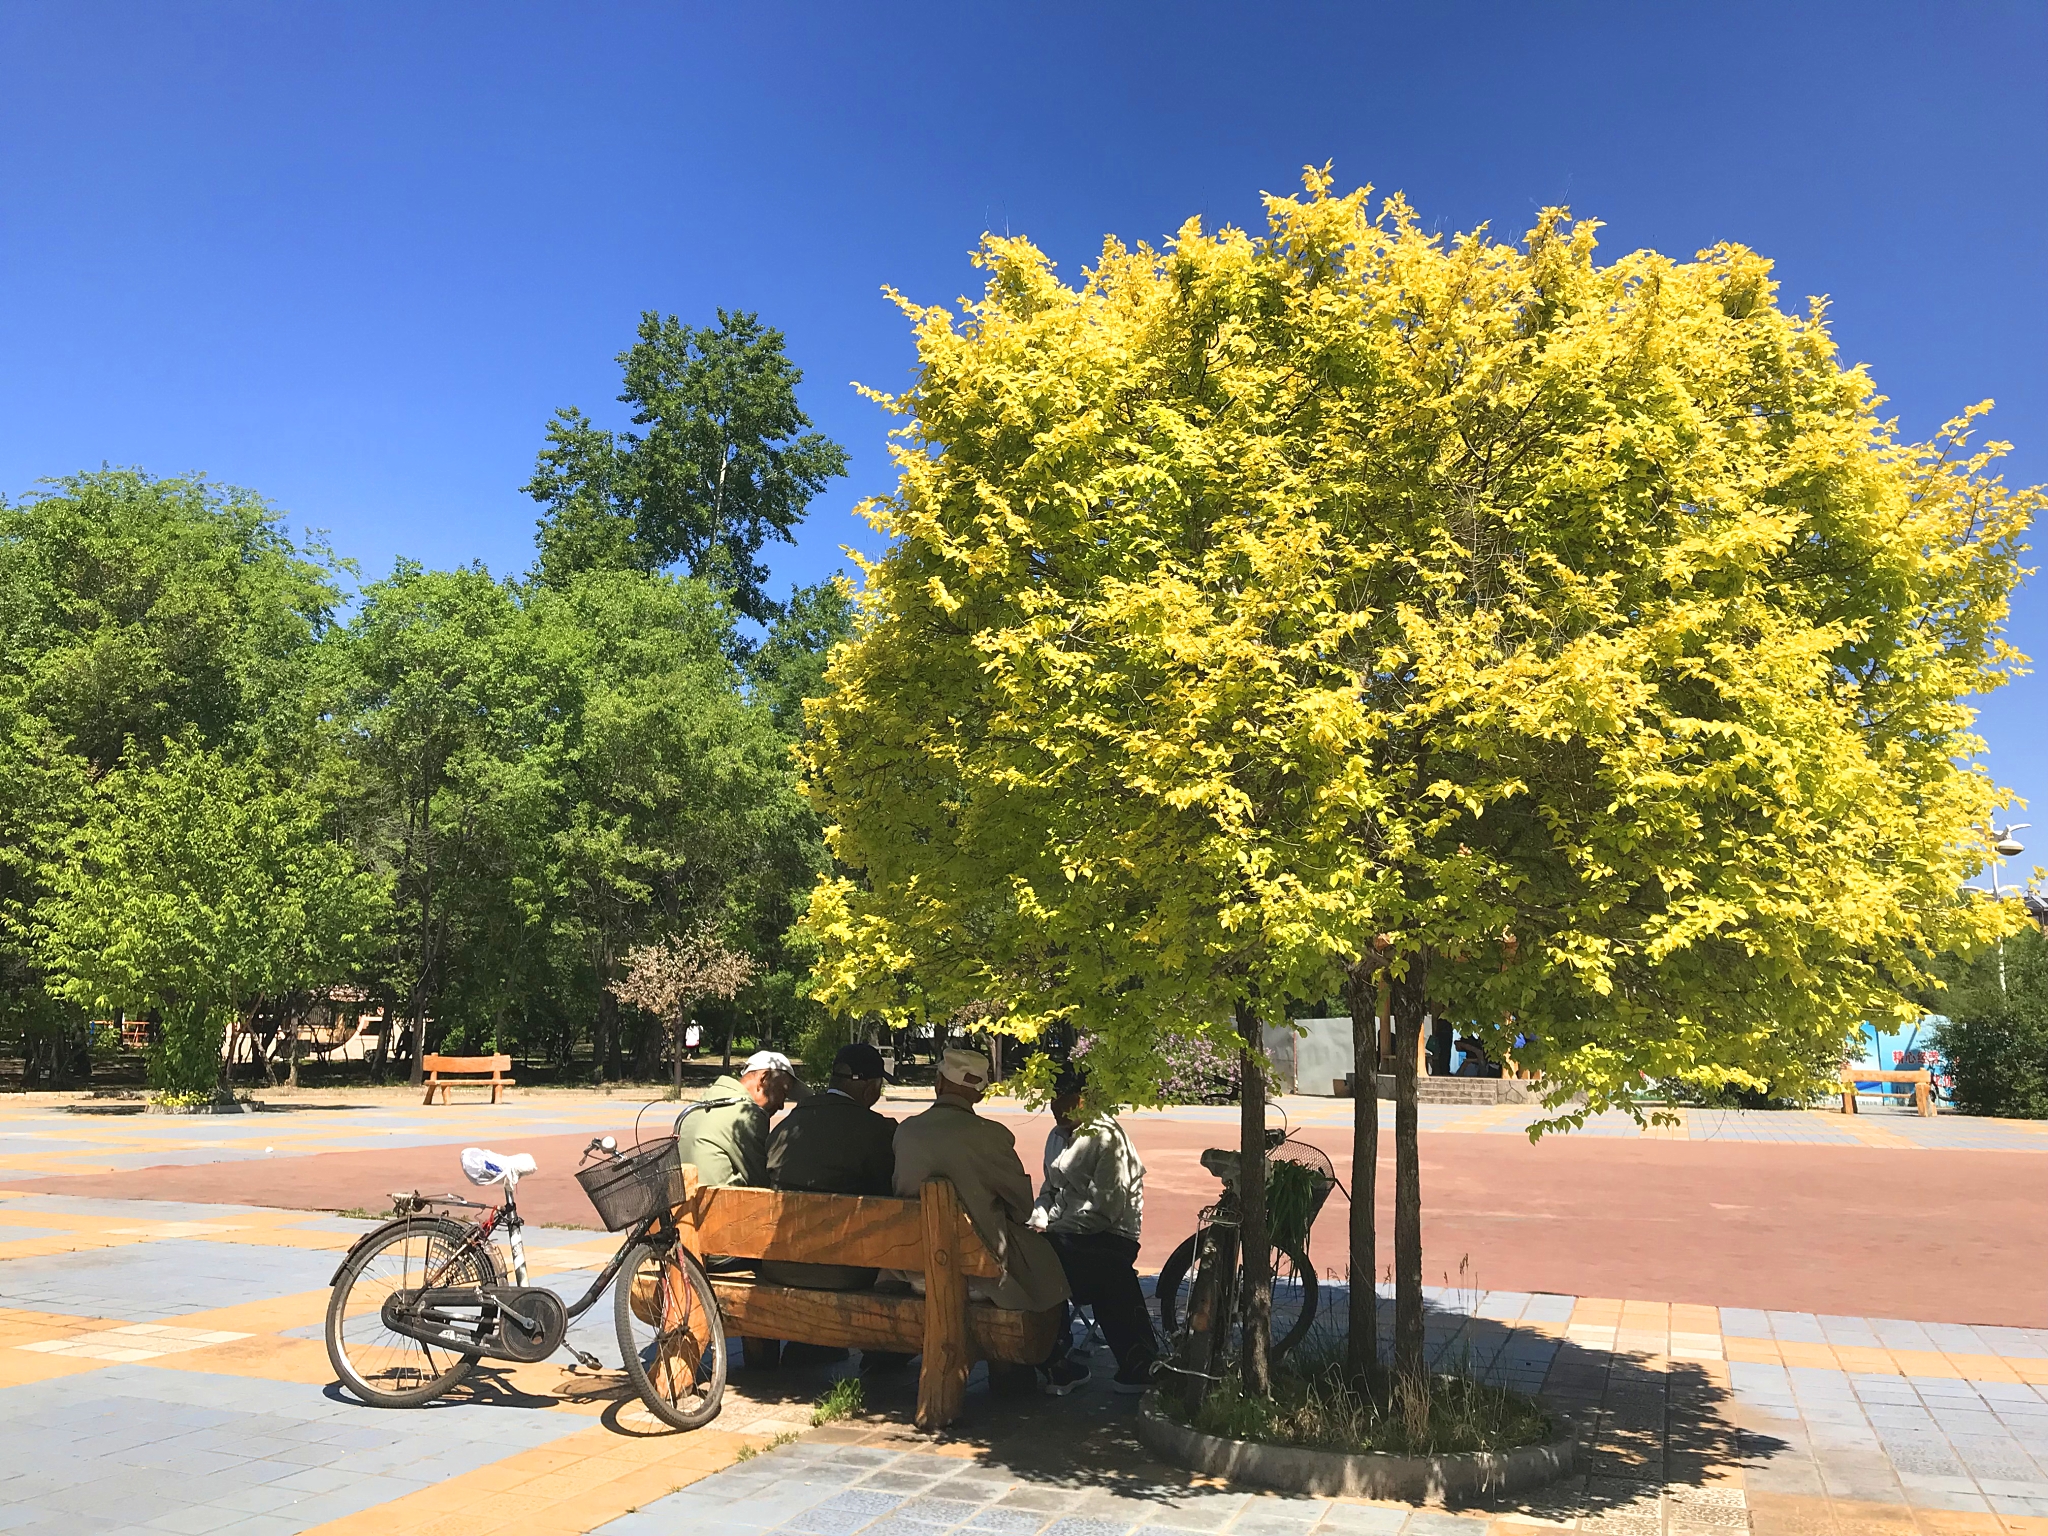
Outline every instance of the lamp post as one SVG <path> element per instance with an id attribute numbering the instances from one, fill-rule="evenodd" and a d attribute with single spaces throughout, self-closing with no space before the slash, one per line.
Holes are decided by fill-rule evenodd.
<path id="1" fill-rule="evenodd" d="M 1995 900 L 2003 900 L 2003 892 L 1998 877 L 1998 860 L 2019 857 L 2026 849 L 2013 835 L 2016 831 L 2028 829 L 2031 824 L 2021 823 L 1993 829 L 1992 852 L 1999 857 L 1989 866 Z M 2002 998 L 2006 993 L 2006 974 L 2003 942 L 2002 937 L 1998 942 L 1999 975 Z"/>

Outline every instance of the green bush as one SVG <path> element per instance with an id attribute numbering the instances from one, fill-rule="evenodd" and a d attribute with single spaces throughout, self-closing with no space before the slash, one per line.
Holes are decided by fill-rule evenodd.
<path id="1" fill-rule="evenodd" d="M 1935 1037 L 1952 1077 L 1955 1107 L 1967 1114 L 2048 1120 L 2048 940 L 2031 928 L 2003 942 L 2003 984 L 1997 945 L 1973 957 L 1945 1000 L 1948 1018 Z"/>
<path id="2" fill-rule="evenodd" d="M 196 1006 L 166 1009 L 148 1063 L 149 1083 L 166 1102 L 200 1102 L 211 1098 L 220 1077 L 226 1018 L 218 1009 Z"/>

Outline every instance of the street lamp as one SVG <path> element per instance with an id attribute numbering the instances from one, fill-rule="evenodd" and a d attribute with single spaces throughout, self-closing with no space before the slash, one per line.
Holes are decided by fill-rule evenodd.
<path id="1" fill-rule="evenodd" d="M 1994 826 L 1992 830 L 1992 850 L 1999 860 L 2015 858 L 2025 853 L 2025 847 L 2013 835 L 2016 831 L 2028 829 L 2031 824 L 2009 824 L 2001 829 Z M 2002 998 L 2007 992 L 2003 939 L 1998 940 L 1999 976 Z M 1998 878 L 1998 862 L 1994 861 L 1990 868 L 1995 900 L 2003 900 L 2004 893 Z"/>

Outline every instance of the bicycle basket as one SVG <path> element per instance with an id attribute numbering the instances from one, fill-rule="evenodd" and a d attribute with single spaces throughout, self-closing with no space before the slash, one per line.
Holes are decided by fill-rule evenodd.
<path id="1" fill-rule="evenodd" d="M 1326 1154 L 1312 1144 L 1288 1139 L 1270 1155 L 1268 1167 L 1268 1219 L 1276 1246 L 1306 1253 L 1310 1230 L 1335 1185 L 1334 1167 Z"/>
<path id="2" fill-rule="evenodd" d="M 668 1208 L 671 1170 L 677 1166 L 677 1140 L 672 1136 L 643 1143 L 633 1151 L 577 1171 L 577 1179 L 608 1230 L 616 1232 L 628 1229 Z"/>

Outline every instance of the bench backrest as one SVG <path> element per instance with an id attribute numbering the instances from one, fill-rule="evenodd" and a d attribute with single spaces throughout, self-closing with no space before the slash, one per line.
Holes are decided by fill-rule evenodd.
<path id="1" fill-rule="evenodd" d="M 1845 1066 L 1840 1070 L 1840 1080 L 1845 1084 L 1857 1082 L 1876 1082 L 1898 1084 L 1931 1083 L 1931 1073 L 1928 1069 L 1908 1070 L 1885 1070 Z"/>
<path id="2" fill-rule="evenodd" d="M 922 1273 L 926 1268 L 925 1220 L 922 1200 L 793 1192 L 743 1187 L 706 1187 L 697 1183 L 695 1166 L 683 1166 L 675 1213 L 689 1244 L 698 1253 L 746 1258 L 883 1268 Z M 963 1213 L 957 1213 L 955 1242 L 961 1273 L 972 1278 L 1000 1278 L 1002 1271 Z"/>
<path id="3" fill-rule="evenodd" d="M 503 1073 L 510 1069 L 512 1063 L 510 1055 L 459 1057 L 428 1054 L 421 1059 L 422 1071 L 430 1073 Z"/>

